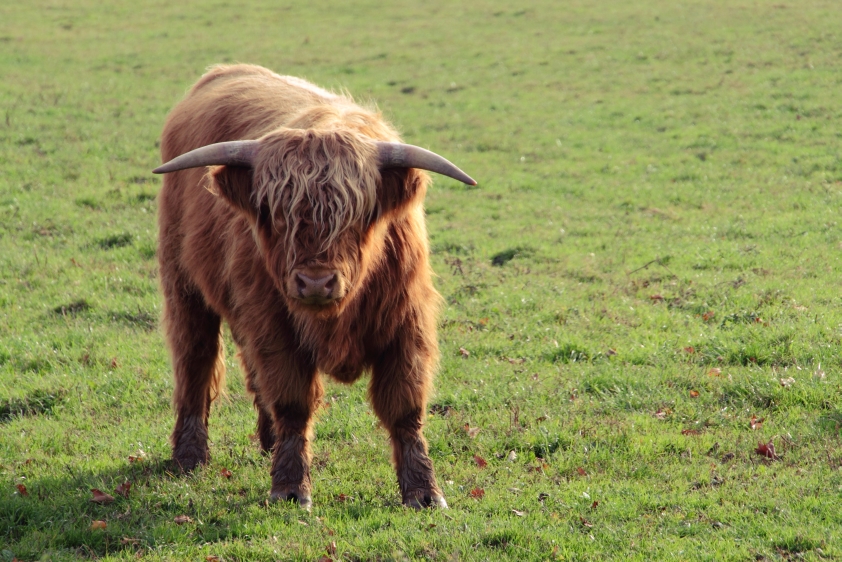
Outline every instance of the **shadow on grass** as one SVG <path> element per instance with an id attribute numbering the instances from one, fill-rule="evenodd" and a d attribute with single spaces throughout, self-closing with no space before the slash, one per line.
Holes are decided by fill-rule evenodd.
<path id="1" fill-rule="evenodd" d="M 25 493 L 0 494 L 0 546 L 0 562 L 6 550 L 18 559 L 39 559 L 48 554 L 55 560 L 86 558 L 93 559 L 109 555 L 132 554 L 163 549 L 199 548 L 232 540 L 247 539 L 253 531 L 255 517 L 273 518 L 294 526 L 311 517 L 291 502 L 268 503 L 268 480 L 261 479 L 255 488 L 247 479 L 242 481 L 244 488 L 206 468 L 192 473 L 182 473 L 172 460 L 164 460 L 136 462 L 120 467 L 75 471 L 69 466 L 54 466 L 55 475 L 25 479 Z M 397 507 L 401 504 L 380 506 L 352 501 L 339 500 L 344 517 L 353 520 L 367 520 L 378 509 Z M 92 503 L 94 487 L 114 497 L 114 501 L 104 504 Z M 132 483 L 127 497 L 120 496 L 114 489 L 125 482 Z M 327 500 L 324 506 L 339 507 L 335 502 Z M 96 528 L 98 520 L 105 522 L 105 528 Z"/>
<path id="2" fill-rule="evenodd" d="M 37 559 L 51 551 L 60 556 L 95 558 L 124 551 L 134 552 L 174 544 L 197 546 L 239 535 L 239 524 L 243 511 L 265 504 L 265 491 L 242 489 L 228 501 L 225 510 L 212 511 L 218 497 L 196 502 L 183 493 L 182 486 L 172 487 L 174 482 L 206 480 L 209 474 L 201 472 L 184 474 L 172 460 L 135 462 L 124 467 L 76 472 L 68 466 L 55 468 L 58 475 L 25 480 L 25 487 L 14 494 L 0 496 L 0 544 L 5 544 L 17 559 Z M 114 502 L 99 504 L 91 501 L 93 487 L 114 496 Z M 114 489 L 125 482 L 131 482 L 128 498 L 120 496 Z M 95 521 L 105 521 L 106 528 L 96 528 Z M 181 515 L 190 518 L 179 523 Z"/>
<path id="3" fill-rule="evenodd" d="M 0 424 L 10 421 L 19 416 L 32 416 L 52 413 L 54 407 L 61 402 L 66 394 L 66 391 L 61 390 L 53 392 L 38 390 L 21 399 L 13 399 L 0 402 Z"/>

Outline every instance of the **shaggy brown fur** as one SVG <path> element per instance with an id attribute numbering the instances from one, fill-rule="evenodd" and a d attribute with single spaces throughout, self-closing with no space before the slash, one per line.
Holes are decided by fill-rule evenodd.
<path id="1" fill-rule="evenodd" d="M 440 298 L 432 286 L 422 205 L 429 181 L 427 174 L 414 169 L 378 170 L 374 140 L 399 141 L 397 133 L 377 113 L 358 106 L 347 97 L 331 94 L 299 79 L 280 76 L 258 66 L 238 65 L 213 67 L 172 111 L 163 132 L 161 149 L 164 162 L 195 148 L 222 141 L 260 138 L 261 146 L 252 169 L 222 166 L 185 170 L 167 175 L 159 199 L 159 258 L 166 330 L 174 364 L 176 424 L 172 437 L 173 457 L 186 471 L 209 460 L 207 425 L 210 403 L 221 391 L 224 373 L 220 332 L 222 319 L 229 323 L 258 413 L 258 433 L 262 447 L 273 452 L 271 497 L 310 503 L 311 421 L 323 395 L 320 372 L 348 384 L 370 371 L 369 400 L 392 439 L 393 457 L 404 504 L 413 506 L 446 505 L 435 479 L 422 428 L 438 354 L 435 327 Z M 328 279 L 331 301 L 299 299 L 301 278 Z"/>

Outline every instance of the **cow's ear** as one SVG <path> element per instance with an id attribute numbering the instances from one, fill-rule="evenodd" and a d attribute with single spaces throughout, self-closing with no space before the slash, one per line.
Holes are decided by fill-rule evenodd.
<path id="1" fill-rule="evenodd" d="M 405 208 L 413 202 L 425 198 L 427 187 L 430 181 L 429 175 L 424 172 L 410 168 L 390 168 L 381 170 L 381 181 L 378 191 L 378 204 L 381 214 L 385 214 Z"/>
<path id="2" fill-rule="evenodd" d="M 250 222 L 257 222 L 258 210 L 251 198 L 253 186 L 252 177 L 252 172 L 250 168 L 230 166 L 215 166 L 210 169 L 207 176 L 208 180 L 207 184 L 210 191 L 226 200 L 234 209 L 246 215 Z"/>

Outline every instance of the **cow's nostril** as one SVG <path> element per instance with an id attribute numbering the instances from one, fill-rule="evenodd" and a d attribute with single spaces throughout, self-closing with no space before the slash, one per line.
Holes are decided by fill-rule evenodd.
<path id="1" fill-rule="evenodd" d="M 305 279 L 300 273 L 298 274 L 297 274 L 295 279 L 297 290 L 298 288 L 299 293 L 303 293 L 306 288 L 307 288 L 307 284 Z"/>
<path id="2" fill-rule="evenodd" d="M 338 277 L 334 274 L 325 282 L 323 286 L 327 294 L 330 294 L 333 290 L 335 283 Z"/>

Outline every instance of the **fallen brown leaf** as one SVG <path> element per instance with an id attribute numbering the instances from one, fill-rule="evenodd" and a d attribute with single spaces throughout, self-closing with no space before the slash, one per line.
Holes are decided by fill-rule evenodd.
<path id="1" fill-rule="evenodd" d="M 750 423 L 750 427 L 752 430 L 756 430 L 761 428 L 763 423 L 765 420 L 765 418 L 757 418 L 754 414 L 751 418 Z"/>
<path id="2" fill-rule="evenodd" d="M 466 358 L 470 356 L 470 352 L 466 349 L 464 347 L 460 347 L 459 350 L 460 353 L 463 358 Z"/>
<path id="3" fill-rule="evenodd" d="M 686 346 L 688 347 L 684 347 L 683 349 L 686 353 L 691 354 L 695 353 L 696 349 L 692 346 Z"/>
<path id="4" fill-rule="evenodd" d="M 577 467 L 577 473 L 581 476 L 587 476 L 588 474 L 584 468 L 582 467 Z"/>
<path id="5" fill-rule="evenodd" d="M 699 391 L 695 390 L 691 390 L 690 389 L 689 394 L 691 398 L 695 398 L 699 397 L 700 394 Z"/>
<path id="6" fill-rule="evenodd" d="M 140 543 L 140 539 L 136 538 L 124 537 L 123 536 L 119 542 L 123 545 L 136 545 Z"/>
<path id="7" fill-rule="evenodd" d="M 483 488 L 475 487 L 477 488 L 473 488 L 470 492 L 470 496 L 473 498 L 478 499 L 484 498 L 485 492 Z"/>
<path id="8" fill-rule="evenodd" d="M 709 377 L 710 376 L 715 376 L 717 377 L 721 375 L 721 370 L 722 369 L 714 367 L 716 368 L 711 368 L 708 372 Z"/>
<path id="9" fill-rule="evenodd" d="M 327 546 L 326 549 L 327 553 L 329 556 L 333 556 L 336 554 L 337 550 L 337 546 L 335 541 L 331 541 Z"/>
<path id="10" fill-rule="evenodd" d="M 781 458 L 776 454 L 773 442 L 771 440 L 767 443 L 759 442 L 757 447 L 754 452 L 759 455 L 774 460 Z"/>
<path id="11" fill-rule="evenodd" d="M 475 438 L 478 434 L 480 432 L 480 428 L 476 427 L 472 428 L 466 423 L 463 428 L 467 435 L 471 438 Z"/>
<path id="12" fill-rule="evenodd" d="M 701 431 L 696 429 L 685 429 L 681 431 L 682 436 L 683 435 L 690 436 L 694 436 L 702 434 L 701 433 Z"/>
<path id="13" fill-rule="evenodd" d="M 205 557 L 205 561 L 208 562 L 220 562 L 221 560 L 220 556 L 214 555 L 210 555 Z"/>
<path id="14" fill-rule="evenodd" d="M 512 514 L 513 512 L 516 516 L 521 517 L 525 516 L 525 512 L 514 509 L 512 509 Z"/>
<path id="15" fill-rule="evenodd" d="M 191 523 L 194 521 L 189 516 L 185 515 L 181 515 L 174 518 L 174 522 L 179 525 L 181 525 L 187 523 Z"/>
<path id="16" fill-rule="evenodd" d="M 91 530 L 107 529 L 107 525 L 106 521 L 102 520 L 95 520 L 91 523 L 90 527 L 90 531 Z"/>
<path id="17" fill-rule="evenodd" d="M 114 497 L 95 488 L 91 490 L 93 497 L 88 501 L 95 503 L 103 505 L 109 504 L 115 501 Z"/>
<path id="18" fill-rule="evenodd" d="M 654 294 L 649 297 L 651 301 L 656 302 L 660 302 L 664 301 L 664 297 L 662 295 L 658 294 Z"/>
<path id="19" fill-rule="evenodd" d="M 473 458 L 475 462 L 479 468 L 484 468 L 488 465 L 487 461 L 480 456 L 478 455 L 474 455 Z"/>
<path id="20" fill-rule="evenodd" d="M 715 312 L 713 311 L 707 311 L 702 315 L 703 321 L 707 322 L 708 321 L 712 320 L 715 316 Z"/>
<path id="21" fill-rule="evenodd" d="M 587 520 L 584 518 L 580 517 L 581 524 L 586 527 L 591 528 L 593 527 L 592 523 L 591 523 Z"/>
<path id="22" fill-rule="evenodd" d="M 111 368 L 114 369 L 118 368 L 119 366 L 117 358 L 116 357 L 111 359 Z"/>
<path id="23" fill-rule="evenodd" d="M 115 490 L 115 494 L 128 498 L 130 489 L 132 485 L 130 481 L 126 481 L 122 484 L 118 485 Z"/>
<path id="24" fill-rule="evenodd" d="M 21 496 L 28 496 L 29 494 L 25 485 L 23 484 L 17 484 L 16 486 Z"/>
<path id="25" fill-rule="evenodd" d="M 343 503 L 351 499 L 351 496 L 349 496 L 343 493 L 340 493 L 337 497 L 336 495 L 336 500 Z"/>
<path id="26" fill-rule="evenodd" d="M 793 377 L 788 377 L 786 378 L 781 378 L 780 381 L 781 387 L 782 385 L 785 389 L 793 385 L 796 381 Z"/>
<path id="27" fill-rule="evenodd" d="M 232 477 L 232 473 L 229 469 L 225 468 L 222 468 L 220 472 L 221 476 L 225 477 L 225 478 L 229 479 Z"/>
<path id="28" fill-rule="evenodd" d="M 594 501 L 591 506 L 591 509 L 596 509 L 598 506 L 600 502 L 598 501 Z"/>

